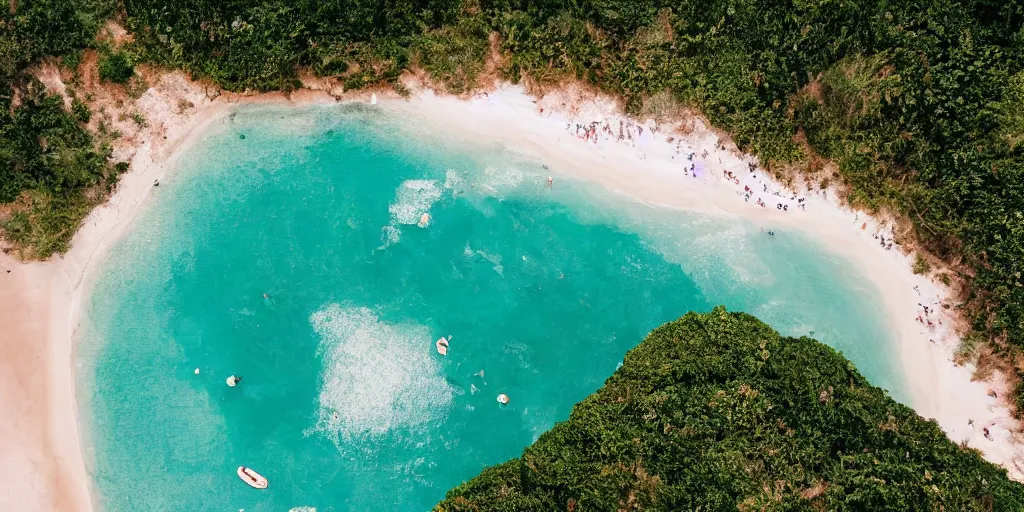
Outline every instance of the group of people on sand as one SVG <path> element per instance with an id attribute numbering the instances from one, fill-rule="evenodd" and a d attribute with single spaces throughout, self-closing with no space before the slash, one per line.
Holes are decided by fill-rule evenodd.
<path id="1" fill-rule="evenodd" d="M 763 208 L 773 207 L 779 211 L 787 212 L 798 208 L 806 211 L 806 199 L 788 191 L 785 191 L 770 180 L 754 162 L 746 162 L 748 175 L 741 177 L 732 169 L 722 169 L 723 179 L 743 188 L 741 194 L 746 202 L 752 202 Z M 648 140 L 653 138 L 657 128 L 625 119 L 606 120 L 599 116 L 597 120 L 586 122 L 567 121 L 565 127 L 566 132 L 578 139 L 598 145 L 600 141 L 609 140 L 628 143 L 634 147 L 643 147 Z M 694 178 L 698 178 L 699 171 L 696 151 L 681 140 L 669 135 L 665 141 L 670 145 L 674 144 L 674 155 L 686 155 L 685 172 Z M 706 160 L 709 154 L 708 150 L 701 150 L 700 159 Z M 725 150 L 724 146 L 720 141 L 715 145 L 716 149 Z M 640 158 L 647 156 L 641 151 Z"/>
<path id="2" fill-rule="evenodd" d="M 784 194 L 782 189 L 773 190 L 769 188 L 773 183 L 763 177 L 761 172 L 762 179 L 758 179 L 759 170 L 756 164 L 751 162 L 747 163 L 749 179 L 755 180 L 755 185 L 744 184 L 742 193 L 736 192 L 744 197 L 744 201 L 749 202 L 753 198 L 756 205 L 767 209 L 771 204 L 777 211 L 790 212 L 790 206 L 806 211 L 806 205 L 805 198 L 799 197 L 794 193 L 788 193 L 789 197 Z M 726 169 L 723 172 L 723 178 L 727 181 L 731 182 L 738 186 L 742 183 L 740 178 L 734 171 Z M 761 185 L 761 191 L 756 190 L 757 183 Z"/>
<path id="3" fill-rule="evenodd" d="M 919 302 L 918 305 L 923 312 L 923 314 L 919 313 L 915 320 L 931 329 L 936 325 L 934 324 L 929 316 L 931 312 L 935 312 L 935 305 L 930 306 Z M 937 324 L 941 325 L 942 323 L 941 318 L 936 318 Z"/>
<path id="4" fill-rule="evenodd" d="M 993 438 L 989 429 L 998 423 L 995 421 L 989 421 L 987 425 L 982 428 L 983 435 L 988 441 L 993 441 Z M 968 423 L 969 427 L 974 425 L 974 420 L 969 418 Z M 994 394 L 994 391 L 990 391 L 990 394 Z"/>
<path id="5" fill-rule="evenodd" d="M 578 139 L 597 144 L 601 135 L 613 140 L 629 142 L 635 146 L 636 141 L 640 140 L 644 133 L 644 126 L 633 122 L 619 119 L 617 132 L 613 123 L 606 121 L 593 121 L 589 123 L 566 123 L 566 131 Z M 649 128 L 649 135 L 653 134 L 653 128 Z"/>
<path id="6" fill-rule="evenodd" d="M 881 247 L 887 250 L 891 250 L 893 245 L 893 239 L 890 237 L 887 241 L 884 233 L 876 233 L 873 235 L 874 239 L 879 240 Z"/>

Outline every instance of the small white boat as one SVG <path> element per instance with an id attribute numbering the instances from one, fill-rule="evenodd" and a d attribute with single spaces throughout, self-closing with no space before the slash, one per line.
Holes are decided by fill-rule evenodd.
<path id="1" fill-rule="evenodd" d="M 435 346 L 439 354 L 446 356 L 449 344 L 450 335 L 447 339 L 444 337 L 439 338 L 435 343 Z"/>
<path id="2" fill-rule="evenodd" d="M 249 485 L 257 489 L 266 489 L 269 484 L 267 479 L 252 469 L 240 465 L 237 470 L 238 476 Z"/>

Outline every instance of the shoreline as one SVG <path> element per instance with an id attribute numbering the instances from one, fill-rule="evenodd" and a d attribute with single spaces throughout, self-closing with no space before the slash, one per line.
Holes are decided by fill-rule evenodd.
<path id="1" fill-rule="evenodd" d="M 559 91 L 535 99 L 519 87 L 505 85 L 469 100 L 422 92 L 397 108 L 427 115 L 434 130 L 440 125 L 472 141 L 486 139 L 515 148 L 522 148 L 548 165 L 554 176 L 565 175 L 595 183 L 629 198 L 662 207 L 740 218 L 764 229 L 790 229 L 822 244 L 828 251 L 847 260 L 864 280 L 878 290 L 907 392 L 915 412 L 925 418 L 934 418 L 951 440 L 980 450 L 986 459 L 1007 469 L 1012 479 L 1024 481 L 1024 434 L 1000 397 L 1012 392 L 1005 378 L 998 373 L 986 381 L 973 381 L 974 365 L 957 366 L 954 359 L 961 340 L 956 328 L 960 323 L 951 290 L 924 275 L 913 274 L 913 254 L 903 254 L 897 245 L 879 243 L 893 240 L 889 223 L 845 207 L 835 192 L 816 190 L 796 193 L 764 175 L 753 158 L 742 154 L 698 118 L 690 119 L 689 134 L 674 134 L 672 125 L 659 127 L 652 138 L 633 128 L 633 136 L 619 141 L 618 122 L 640 124 L 650 133 L 657 123 L 643 123 L 620 114 L 614 100 L 599 96 L 584 102 L 578 94 Z M 597 139 L 577 136 L 575 124 L 590 125 L 597 120 Z M 703 175 L 686 172 L 690 151 Z M 773 205 L 758 206 L 759 197 L 771 201 Z M 786 211 L 771 207 L 775 204 L 788 207 Z M 754 164 L 758 171 L 751 172 L 748 164 Z"/>
<path id="2" fill-rule="evenodd" d="M 249 97 L 224 93 L 209 99 L 204 89 L 179 73 L 167 73 L 133 105 L 154 122 L 114 142 L 114 157 L 131 161 L 130 170 L 121 176 L 114 193 L 87 215 L 73 238 L 70 251 L 44 262 L 20 262 L 10 255 L 0 253 L 0 319 L 15 335 L 0 342 L 0 346 L 17 352 L 0 371 L 0 403 L 22 416 L 0 441 L 0 468 L 9 468 L 16 477 L 0 495 L 0 508 L 15 510 L 36 510 L 89 511 L 97 509 L 97 497 L 86 463 L 84 435 L 87 426 L 81 423 L 76 385 L 77 333 L 91 288 L 108 250 L 118 242 L 144 208 L 153 188 L 153 182 L 171 172 L 178 158 L 205 133 L 205 129 L 230 114 L 237 105 L 252 103 L 291 103 L 297 106 L 327 101 L 319 94 L 302 92 L 289 99 L 278 93 Z M 194 107 L 187 112 L 173 112 L 170 107 L 182 100 L 191 101 Z M 64 91 L 47 83 L 52 92 Z"/>
<path id="3" fill-rule="evenodd" d="M 473 141 L 489 140 L 522 149 L 551 166 L 553 176 L 569 176 L 590 181 L 635 199 L 669 208 L 741 217 L 763 227 L 793 229 L 825 245 L 830 251 L 847 259 L 867 281 L 879 288 L 914 409 L 924 418 L 935 418 L 951 439 L 981 450 L 987 460 L 1004 466 L 1015 480 L 1024 479 L 1024 444 L 1016 435 L 1020 427 L 1000 401 L 988 392 L 1006 393 L 1005 382 L 971 382 L 972 368 L 951 363 L 960 338 L 955 333 L 956 314 L 939 307 L 932 318 L 945 320 L 940 329 L 928 330 L 913 319 L 923 298 L 949 303 L 949 291 L 912 271 L 912 259 L 898 250 L 885 250 L 869 237 L 881 223 L 843 207 L 835 198 L 806 193 L 806 210 L 775 211 L 744 200 L 742 187 L 720 178 L 721 170 L 738 166 L 746 174 L 747 159 L 728 149 L 717 149 L 718 137 L 697 118 L 698 127 L 685 136 L 662 133 L 623 144 L 611 137 L 597 144 L 577 138 L 563 125 L 596 120 L 624 120 L 610 100 L 598 98 L 580 108 L 581 96 L 559 91 L 536 99 L 517 86 L 502 85 L 494 92 L 468 99 L 435 94 L 419 86 L 408 100 L 382 93 L 382 102 L 397 110 L 406 110 Z M 115 143 L 115 155 L 121 159 L 131 158 L 131 169 L 122 176 L 114 194 L 89 214 L 75 236 L 68 254 L 42 263 L 17 263 L 9 256 L 0 254 L 0 270 L 13 269 L 18 280 L 0 274 L 0 319 L 9 314 L 21 341 L 32 352 L 25 361 L 9 361 L 23 372 L 44 374 L 45 414 L 33 410 L 12 438 L 18 443 L 0 447 L 0 467 L 25 459 L 40 471 L 15 484 L 0 502 L 25 509 L 93 510 L 96 497 L 87 468 L 75 387 L 76 335 L 89 293 L 105 255 L 127 230 L 144 207 L 156 180 L 171 172 L 176 161 L 209 127 L 242 104 L 274 103 L 298 106 L 368 100 L 370 91 L 341 96 L 330 91 L 304 89 L 287 97 L 280 93 L 246 96 L 223 93 L 210 99 L 205 89 L 179 72 L 161 73 L 157 82 L 133 104 L 150 122 Z M 680 170 L 686 160 L 666 138 L 671 135 L 721 162 L 705 162 L 706 172 L 699 180 Z M 44 430 L 43 438 L 30 443 L 19 441 Z M 0 380 L 0 397 L 10 391 L 5 379 Z M 185 99 L 195 108 L 172 110 Z M 981 427 L 990 428 L 992 441 L 983 436 Z M 39 294 L 35 301 L 19 298 Z"/>

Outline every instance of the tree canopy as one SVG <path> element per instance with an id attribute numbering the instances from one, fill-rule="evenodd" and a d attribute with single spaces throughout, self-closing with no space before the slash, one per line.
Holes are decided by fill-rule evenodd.
<path id="1" fill-rule="evenodd" d="M 692 313 L 658 328 L 625 356 L 624 363 L 602 388 L 575 406 L 569 418 L 544 434 L 518 458 L 486 469 L 478 476 L 451 490 L 434 512 L 490 511 L 501 512 L 549 511 L 810 510 L 962 511 L 1024 510 L 1024 485 L 1007 480 L 1006 471 L 983 460 L 979 453 L 952 443 L 933 420 L 925 420 L 866 381 L 844 356 L 813 339 L 784 337 L 752 316 L 719 308 L 705 314 Z"/>
<path id="2" fill-rule="evenodd" d="M 48 94 L 41 83 L 25 72 L 26 68 L 46 56 L 72 55 L 91 44 L 100 24 L 112 10 L 103 3 L 91 0 L 22 0 L 11 4 L 11 9 L 0 9 L 0 204 L 17 202 L 8 218 L 0 218 L 0 233 L 29 257 L 44 258 L 66 249 L 80 222 L 104 194 L 87 192 L 110 185 L 112 170 L 106 159 L 110 151 L 98 146 L 91 133 L 82 126 L 89 118 L 80 112 L 76 117 L 69 111 L 60 97 Z"/>

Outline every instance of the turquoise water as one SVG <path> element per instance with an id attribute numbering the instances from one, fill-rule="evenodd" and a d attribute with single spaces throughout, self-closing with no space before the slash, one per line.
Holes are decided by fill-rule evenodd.
<path id="1" fill-rule="evenodd" d="M 543 164 L 506 149 L 451 140 L 419 122 L 361 105 L 305 108 L 249 107 L 217 123 L 154 193 L 154 200 L 133 229 L 112 251 L 95 286 L 79 337 L 79 386 L 88 463 L 103 510 L 358 511 L 427 510 L 449 489 L 488 466 L 515 456 L 604 382 L 628 350 L 655 326 L 691 310 L 705 311 L 718 304 L 755 314 L 787 334 L 809 334 L 844 351 L 873 382 L 902 397 L 901 377 L 892 365 L 876 291 L 862 287 L 849 265 L 795 234 L 779 231 L 774 238 L 741 221 L 655 209 L 563 177 L 549 191 Z M 271 481 L 266 491 L 250 489 L 234 473 L 238 465 L 253 467 Z M 452 335 L 448 357 L 436 354 L 434 339 Z M 231 373 L 244 378 L 235 389 L 224 384 Z M 415 225 L 428 210 L 432 218 L 425 229 Z M 495 402 L 500 392 L 512 398 L 506 407 Z"/>

